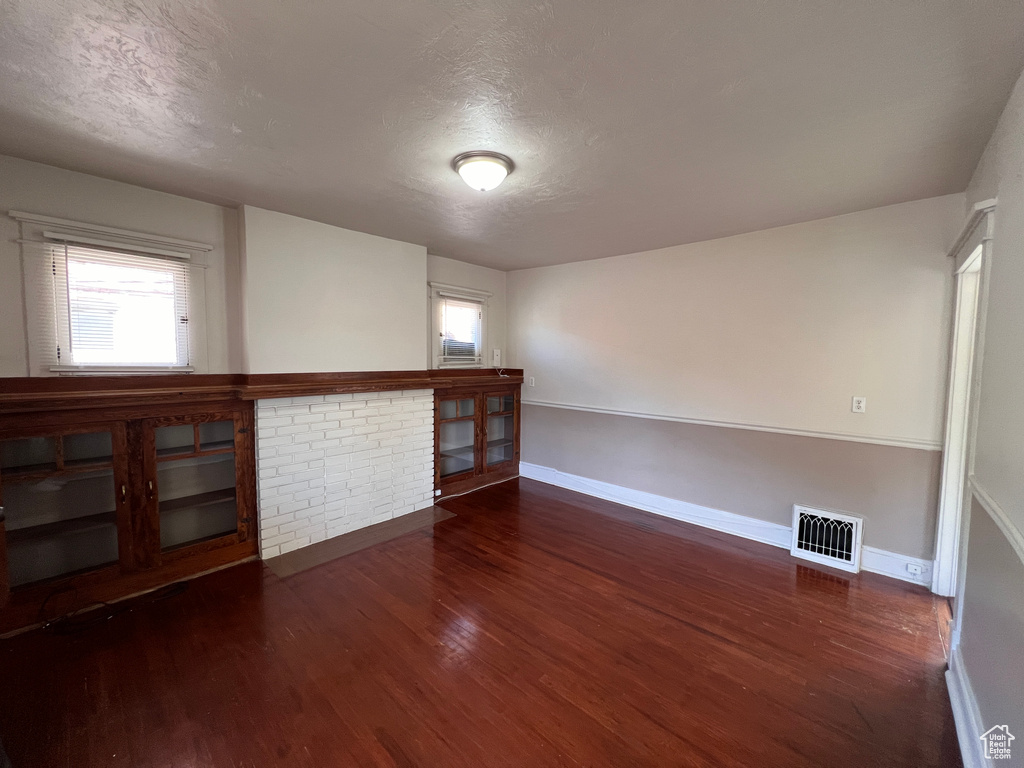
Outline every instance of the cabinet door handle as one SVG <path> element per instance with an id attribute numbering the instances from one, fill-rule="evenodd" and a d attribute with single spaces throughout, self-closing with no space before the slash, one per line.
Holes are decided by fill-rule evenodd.
<path id="1" fill-rule="evenodd" d="M 121 499 L 122 503 L 126 503 L 126 486 L 122 483 L 121 490 Z"/>
<path id="2" fill-rule="evenodd" d="M 148 480 L 148 498 L 152 500 L 154 493 L 154 485 L 152 480 Z"/>

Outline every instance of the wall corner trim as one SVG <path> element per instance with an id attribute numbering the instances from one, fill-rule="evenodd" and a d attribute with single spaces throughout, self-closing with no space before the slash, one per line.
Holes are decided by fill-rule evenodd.
<path id="1" fill-rule="evenodd" d="M 867 436 L 848 433 L 793 429 L 749 422 L 739 422 L 701 419 L 663 414 L 618 410 L 599 407 L 522 398 L 522 404 L 536 406 L 629 417 L 735 429 L 739 429 L 805 437 L 809 437 L 932 451 L 942 451 L 942 442 L 912 438 Z"/>
<path id="2" fill-rule="evenodd" d="M 975 475 L 971 474 L 968 479 L 971 491 L 974 497 L 994 521 L 1008 540 L 1020 560 L 1024 565 L 1024 533 L 985 489 L 979 483 Z"/>
<path id="3" fill-rule="evenodd" d="M 989 763 L 984 756 L 983 746 L 980 736 L 984 731 L 980 712 L 963 661 L 959 648 L 955 648 L 950 655 L 949 666 L 945 676 L 962 757 L 965 768 L 985 768 Z"/>
<path id="4" fill-rule="evenodd" d="M 624 487 L 563 472 L 553 468 L 521 462 L 520 476 L 681 521 L 789 550 L 791 545 L 792 527 Z M 861 570 L 924 586 L 930 586 L 933 562 L 868 546 L 862 548 Z M 921 565 L 921 574 L 913 575 L 906 569 L 909 564 Z"/>

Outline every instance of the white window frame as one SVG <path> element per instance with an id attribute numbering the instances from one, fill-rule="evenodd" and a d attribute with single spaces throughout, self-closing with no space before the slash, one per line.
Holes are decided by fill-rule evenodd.
<path id="1" fill-rule="evenodd" d="M 431 313 L 431 362 L 433 368 L 486 368 L 488 341 L 487 310 L 491 292 L 436 282 L 429 282 Z M 481 326 L 479 355 L 472 361 L 444 361 L 442 353 L 442 333 L 443 325 L 442 314 L 445 297 L 463 301 L 479 304 L 481 309 Z"/>
<path id="2" fill-rule="evenodd" d="M 202 273 L 206 266 L 192 257 L 198 256 L 202 261 L 213 245 L 16 211 L 9 211 L 8 215 L 20 223 L 26 317 L 26 329 L 30 376 L 93 374 L 191 373 L 196 370 L 196 352 L 205 362 L 205 281 Z M 42 273 L 51 273 L 52 254 L 57 249 L 63 250 L 65 244 L 171 261 L 188 265 L 185 271 L 188 305 L 186 330 L 189 359 L 187 365 L 72 365 L 57 357 L 58 343 L 66 347 L 70 334 L 67 313 L 67 284 L 64 269 L 59 270 L 64 285 L 47 285 Z"/>

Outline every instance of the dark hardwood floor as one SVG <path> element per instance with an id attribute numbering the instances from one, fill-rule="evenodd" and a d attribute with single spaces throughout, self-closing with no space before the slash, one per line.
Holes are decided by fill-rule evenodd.
<path id="1" fill-rule="evenodd" d="M 719 534 L 522 479 L 444 503 L 457 517 L 283 579 L 256 562 L 198 579 L 183 594 L 143 605 L 71 635 L 34 632 L 0 643 L 0 733 L 16 768 L 44 766 L 128 766 L 135 768 L 214 766 L 785 766 L 955 766 L 960 764 L 932 598 L 925 590 L 866 573 L 850 578 L 801 565 L 784 551 Z"/>

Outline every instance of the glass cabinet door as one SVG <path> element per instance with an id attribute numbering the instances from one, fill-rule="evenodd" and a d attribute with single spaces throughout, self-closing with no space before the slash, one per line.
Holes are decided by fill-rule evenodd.
<path id="1" fill-rule="evenodd" d="M 487 394 L 486 399 L 487 416 L 486 421 L 486 464 L 489 468 L 514 460 L 515 412 L 515 399 L 513 394 Z"/>
<path id="2" fill-rule="evenodd" d="M 174 423 L 150 427 L 155 454 L 155 472 L 150 472 L 145 482 L 147 498 L 155 505 L 159 520 L 160 550 L 166 552 L 238 533 L 238 514 L 234 418 L 229 414 L 219 420 L 202 422 L 183 419 Z"/>
<path id="3" fill-rule="evenodd" d="M 476 471 L 476 407 L 475 396 L 438 400 L 438 475 L 442 479 Z"/>
<path id="4" fill-rule="evenodd" d="M 6 523 L 7 564 L 10 587 L 15 588 L 116 564 L 119 560 L 118 504 L 126 502 L 127 488 L 115 464 L 115 440 L 123 453 L 124 438 L 123 426 L 78 433 L 0 440 L 0 502 L 5 509 Z"/>

